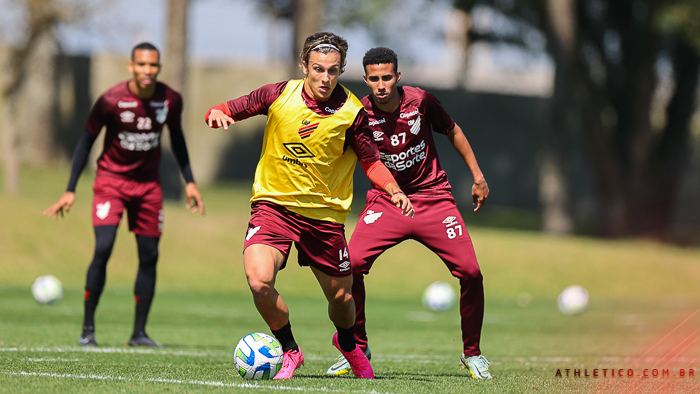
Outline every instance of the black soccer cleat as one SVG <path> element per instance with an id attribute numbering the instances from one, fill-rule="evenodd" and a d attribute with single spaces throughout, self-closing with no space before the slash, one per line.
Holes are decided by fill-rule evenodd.
<path id="1" fill-rule="evenodd" d="M 95 339 L 94 330 L 94 326 L 83 326 L 83 331 L 79 339 L 79 345 L 89 347 L 93 347 L 97 346 Z"/>
<path id="2" fill-rule="evenodd" d="M 155 342 L 148 337 L 144 331 L 139 332 L 134 334 L 129 342 L 129 346 L 137 347 L 138 346 L 145 347 L 160 348 L 164 348 L 164 346 Z"/>

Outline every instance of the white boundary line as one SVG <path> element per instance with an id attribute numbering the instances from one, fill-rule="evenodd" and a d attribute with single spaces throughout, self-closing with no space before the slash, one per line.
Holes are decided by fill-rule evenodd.
<path id="1" fill-rule="evenodd" d="M 250 383 L 229 383 L 213 381 L 186 380 L 153 378 L 139 379 L 135 379 L 119 376 L 99 375 L 91 374 L 87 375 L 81 374 L 67 374 L 45 373 L 29 372 L 22 371 L 18 372 L 2 372 L 2 374 L 26 377 L 41 377 L 98 380 L 111 380 L 123 382 L 137 382 L 141 381 L 155 383 L 161 383 L 184 384 L 217 387 L 225 387 L 255 389 L 261 389 L 285 391 L 299 391 L 306 392 L 311 391 L 335 393 L 339 393 L 346 392 L 362 394 L 393 394 L 390 392 L 380 392 L 373 390 L 368 391 L 362 390 L 350 390 L 322 388 L 304 387 L 277 386 L 271 385 L 261 385 Z"/>

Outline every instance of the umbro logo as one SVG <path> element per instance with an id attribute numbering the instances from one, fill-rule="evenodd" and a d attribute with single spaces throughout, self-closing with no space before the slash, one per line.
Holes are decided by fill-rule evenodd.
<path id="1" fill-rule="evenodd" d="M 447 225 L 446 226 L 446 227 L 450 227 L 454 225 L 458 224 L 457 217 L 453 216 L 449 216 L 443 220 L 442 223 Z"/>
<path id="2" fill-rule="evenodd" d="M 363 218 L 366 224 L 371 224 L 375 222 L 382 216 L 383 212 L 375 212 L 371 210 L 368 210 L 366 215 Z"/>
<path id="3" fill-rule="evenodd" d="M 294 156 L 299 159 L 306 158 L 312 158 L 316 156 L 302 143 L 283 143 L 286 149 Z"/>
<path id="4" fill-rule="evenodd" d="M 351 265 L 350 261 L 345 261 L 340 264 L 339 263 L 340 271 L 343 272 L 349 270 Z"/>
<path id="5" fill-rule="evenodd" d="M 384 133 L 381 131 L 374 131 L 373 134 L 374 140 L 377 141 L 383 141 L 384 139 Z"/>

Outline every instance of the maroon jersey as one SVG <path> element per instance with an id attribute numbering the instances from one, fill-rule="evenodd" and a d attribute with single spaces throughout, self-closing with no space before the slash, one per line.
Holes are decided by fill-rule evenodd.
<path id="1" fill-rule="evenodd" d="M 161 155 L 161 135 L 164 123 L 172 128 L 181 126 L 182 100 L 180 94 L 173 90 L 163 83 L 157 82 L 155 93 L 150 99 L 141 99 L 130 91 L 127 80 L 115 86 L 102 95 L 93 106 L 86 125 L 87 132 L 98 136 L 103 126 L 107 126 L 103 150 L 98 160 L 97 174 L 114 176 L 126 179 L 147 181 L 158 180 Z"/>
<path id="2" fill-rule="evenodd" d="M 421 89 L 407 86 L 398 88 L 401 98 L 400 106 L 394 113 L 384 112 L 374 105 L 371 94 L 361 100 L 368 113 L 369 126 L 372 130 L 374 140 L 379 149 L 382 161 L 391 172 L 403 191 L 409 194 L 436 194 L 449 193 L 451 189 L 445 172 L 441 169 L 431 129 L 436 133 L 447 134 L 455 125 L 454 120 L 449 116 L 435 96 Z"/>
<path id="3" fill-rule="evenodd" d="M 257 115 L 267 115 L 269 108 L 282 93 L 288 81 L 284 81 L 274 84 L 269 84 L 255 90 L 249 94 L 230 101 L 226 103 L 233 119 L 239 121 Z M 371 131 L 368 127 L 366 111 L 360 111 L 353 124 L 346 132 L 346 147 L 350 146 L 358 157 L 359 161 L 363 163 L 372 163 L 380 159 L 376 146 L 372 141 Z M 308 108 L 320 115 L 331 115 L 345 103 L 347 96 L 343 88 L 339 84 L 332 93 L 330 98 L 323 102 L 318 102 L 310 97 L 302 89 L 302 96 Z"/>

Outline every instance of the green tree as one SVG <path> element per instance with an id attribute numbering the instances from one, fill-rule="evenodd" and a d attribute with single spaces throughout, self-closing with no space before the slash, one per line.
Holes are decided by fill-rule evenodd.
<path id="1" fill-rule="evenodd" d="M 695 108 L 700 62 L 700 0 L 572 0 L 572 7 L 562 10 L 560 1 L 455 0 L 455 6 L 470 13 L 476 6 L 489 7 L 544 33 L 548 42 L 547 49 L 556 63 L 555 94 L 553 98 L 553 111 L 557 112 L 560 91 L 571 99 L 577 126 L 587 144 L 598 197 L 600 233 L 607 236 L 646 236 L 664 239 L 670 235 L 673 213 L 690 134 L 690 121 Z M 566 174 L 568 170 L 561 146 L 566 146 L 570 131 L 553 113 L 550 137 L 561 142 L 552 145 L 562 172 Z M 673 87 L 667 100 L 656 100 L 660 80 L 657 65 L 661 62 L 671 64 Z M 568 30 L 554 27 L 561 18 L 570 18 L 575 27 L 571 57 L 562 52 Z M 523 38 L 511 35 L 499 36 L 498 32 L 474 32 L 472 40 L 507 41 L 524 44 Z"/>

